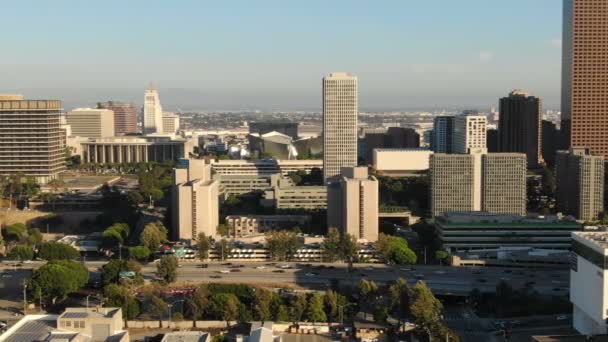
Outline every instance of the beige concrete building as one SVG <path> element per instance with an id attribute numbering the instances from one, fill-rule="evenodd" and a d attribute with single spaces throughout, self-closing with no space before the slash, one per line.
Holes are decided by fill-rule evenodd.
<path id="1" fill-rule="evenodd" d="M 174 134 L 179 130 L 180 125 L 180 121 L 179 116 L 178 117 L 175 113 L 169 112 L 164 112 L 162 118 L 163 127 L 162 131 L 163 133 Z"/>
<path id="2" fill-rule="evenodd" d="M 304 215 L 250 215 L 244 216 L 232 215 L 226 217 L 226 224 L 231 228 L 231 232 L 234 236 L 241 237 L 265 233 L 265 232 L 278 229 L 286 229 L 298 226 L 302 228 L 306 226 L 310 223 L 310 216 Z"/>
<path id="3" fill-rule="evenodd" d="M 143 120 L 143 134 L 158 133 L 163 133 L 163 112 L 158 92 L 154 85 L 150 84 L 146 90 L 144 95 Z"/>
<path id="4" fill-rule="evenodd" d="M 138 132 L 137 123 L 137 110 L 135 106 L 131 103 L 122 102 L 116 101 L 109 101 L 105 102 L 97 102 L 97 109 L 108 109 L 114 111 L 114 125 L 115 135 L 133 134 Z"/>
<path id="5" fill-rule="evenodd" d="M 459 154 L 435 154 L 431 156 L 430 165 L 431 187 L 431 213 L 433 217 L 441 215 L 445 212 L 456 211 L 484 211 L 495 214 L 526 215 L 526 155 L 517 153 L 483 153 Z"/>
<path id="6" fill-rule="evenodd" d="M 114 111 L 107 109 L 77 108 L 67 113 L 66 117 L 67 123 L 71 128 L 71 134 L 75 136 L 94 138 L 102 138 L 115 136 L 115 130 Z"/>
<path id="7" fill-rule="evenodd" d="M 341 167 L 353 167 L 357 165 L 357 149 L 358 97 L 358 84 L 357 77 L 346 73 L 331 73 L 330 75 L 323 78 L 323 163 L 324 179 L 340 178 Z"/>
<path id="8" fill-rule="evenodd" d="M 171 160 L 176 161 L 182 158 L 187 158 L 193 153 L 195 142 L 193 139 L 142 136 L 124 136 L 118 137 L 89 139 L 85 141 L 80 141 L 81 149 L 81 158 L 83 163 L 123 163 L 146 162 L 152 161 L 161 162 L 165 160 Z"/>
<path id="9" fill-rule="evenodd" d="M 313 210 L 323 210 L 327 208 L 327 186 L 295 186 L 289 178 L 273 177 L 272 181 L 271 188 L 264 192 L 264 198 L 262 201 L 263 206 L 273 207 L 280 210 L 296 209 Z"/>
<path id="10" fill-rule="evenodd" d="M 464 114 L 455 117 L 454 121 L 453 142 L 453 152 L 463 154 L 468 153 L 473 150 L 486 149 L 487 141 L 487 118 L 483 115 L 478 115 Z"/>
<path id="11" fill-rule="evenodd" d="M 368 175 L 367 167 L 343 167 L 341 173 L 342 177 L 339 182 L 334 182 L 328 186 L 328 214 L 328 227 L 335 227 L 346 233 L 353 235 L 357 240 L 362 241 L 373 242 L 377 240 L 378 236 L 378 212 L 379 206 L 378 183 L 376 178 Z"/>
<path id="12" fill-rule="evenodd" d="M 321 170 L 323 166 L 323 160 L 280 160 L 272 159 L 270 160 L 222 160 L 212 161 L 211 164 L 214 174 L 225 175 L 241 175 L 264 176 L 269 176 L 275 174 L 287 175 L 293 172 L 304 171 L 309 174 L 313 169 Z"/>
<path id="13" fill-rule="evenodd" d="M 373 165 L 375 170 L 379 173 L 385 176 L 391 176 L 400 177 L 422 173 L 428 170 L 430 157 L 433 153 L 431 150 L 419 148 L 405 149 L 374 149 L 373 154 Z"/>
<path id="14" fill-rule="evenodd" d="M 568 151 L 558 151 L 556 155 L 556 161 L 555 174 L 557 189 L 556 199 L 558 208 L 568 214 L 574 215 L 577 219 L 587 221 L 595 221 L 604 210 L 604 157 L 600 155 L 592 155 L 590 149 L 582 148 L 575 148 Z"/>
<path id="15" fill-rule="evenodd" d="M 25 100 L 19 95 L 0 95 L 0 175 L 11 175 L 17 173 L 22 173 L 26 176 L 35 177 L 38 182 L 44 183 L 56 177 L 65 170 L 65 131 L 61 127 L 62 106 L 61 101 L 53 100 Z"/>
<path id="16" fill-rule="evenodd" d="M 193 159 L 183 161 L 181 168 L 175 168 L 173 171 L 173 183 L 172 200 L 173 238 L 176 240 L 195 240 L 200 232 L 208 236 L 215 236 L 219 220 L 219 181 L 211 179 L 211 166 L 203 160 Z"/>

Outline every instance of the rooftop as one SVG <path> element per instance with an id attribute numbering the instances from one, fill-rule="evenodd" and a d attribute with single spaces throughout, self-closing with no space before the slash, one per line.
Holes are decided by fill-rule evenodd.
<path id="1" fill-rule="evenodd" d="M 573 239 L 581 239 L 586 241 L 602 249 L 608 249 L 608 231 L 595 231 L 591 232 L 573 232 Z"/>
<path id="2" fill-rule="evenodd" d="M 22 342 L 41 341 L 45 339 L 52 331 L 56 329 L 56 315 L 27 315 L 12 327 L 0 336 L 0 341 L 5 342 Z"/>
<path id="3" fill-rule="evenodd" d="M 435 222 L 443 226 L 456 227 L 469 227 L 473 226 L 482 227 L 502 227 L 507 226 L 515 228 L 519 227 L 540 228 L 548 227 L 553 228 L 563 228 L 574 229 L 583 227 L 580 224 L 573 220 L 566 219 L 559 216 L 545 216 L 531 217 L 503 214 L 492 214 L 487 212 L 475 211 L 470 212 L 447 212 L 437 218 Z"/>
<path id="4" fill-rule="evenodd" d="M 210 340 L 209 334 L 205 332 L 195 331 L 182 331 L 178 332 L 172 332 L 165 334 L 161 341 L 162 342 L 206 342 Z"/>

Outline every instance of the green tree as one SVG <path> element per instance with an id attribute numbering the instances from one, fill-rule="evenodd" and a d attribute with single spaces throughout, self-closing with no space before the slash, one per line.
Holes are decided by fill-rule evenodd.
<path id="1" fill-rule="evenodd" d="M 189 302 L 194 319 L 201 319 L 205 311 L 208 307 L 210 302 L 210 292 L 206 284 L 202 284 L 193 292 L 192 297 L 190 302 Z"/>
<path id="2" fill-rule="evenodd" d="M 5 241 L 10 242 L 17 242 L 21 241 L 25 239 L 27 235 L 27 230 L 26 226 L 22 223 L 16 223 L 5 226 L 2 230 L 2 234 Z"/>
<path id="3" fill-rule="evenodd" d="M 156 271 L 157 276 L 163 279 L 167 283 L 171 283 L 177 280 L 178 261 L 176 257 L 172 255 L 166 255 L 161 257 L 161 258 L 157 265 L 157 273 Z"/>
<path id="4" fill-rule="evenodd" d="M 209 237 L 202 232 L 198 234 L 197 239 L 197 243 L 199 258 L 202 261 L 207 260 L 209 257 L 209 251 L 211 247 L 211 243 Z"/>
<path id="5" fill-rule="evenodd" d="M 85 286 L 88 281 L 89 274 L 87 269 L 83 264 L 70 260 L 53 260 L 34 271 L 29 282 L 29 287 L 32 297 L 39 300 L 41 295 L 43 299 L 49 300 L 54 304 L 59 300 L 63 300 L 67 295 L 76 291 Z"/>
<path id="6" fill-rule="evenodd" d="M 340 256 L 340 244 L 341 238 L 340 233 L 337 228 L 330 227 L 323 241 L 322 246 L 323 260 L 329 262 L 333 262 L 337 260 Z"/>
<path id="7" fill-rule="evenodd" d="M 416 323 L 430 335 L 440 321 L 442 309 L 443 309 L 441 302 L 434 296 L 424 281 L 419 281 L 414 287 L 412 293 L 412 300 L 410 306 L 410 310 L 411 314 L 414 318 Z"/>
<path id="8" fill-rule="evenodd" d="M 121 307 L 122 309 L 123 317 L 128 320 L 131 320 L 135 318 L 139 315 L 141 310 L 139 301 L 135 297 L 131 290 L 129 288 L 115 284 L 108 284 L 104 289 L 104 305 L 111 307 Z"/>
<path id="9" fill-rule="evenodd" d="M 416 263 L 416 254 L 408 247 L 407 240 L 397 237 L 383 234 L 379 234 L 378 239 L 374 246 L 379 258 L 384 262 L 388 263 L 403 264 L 412 264 Z"/>
<path id="10" fill-rule="evenodd" d="M 369 310 L 372 306 L 375 297 L 378 291 L 378 287 L 376 283 L 370 280 L 362 279 L 359 283 L 358 287 L 359 307 L 363 310 Z"/>
<path id="11" fill-rule="evenodd" d="M 291 310 L 291 316 L 294 322 L 299 322 L 303 320 L 304 316 L 308 303 L 307 295 L 304 293 L 298 293 L 292 300 L 290 308 Z"/>
<path id="12" fill-rule="evenodd" d="M 211 296 L 210 305 L 210 311 L 215 317 L 220 318 L 225 321 L 228 327 L 230 326 L 230 321 L 234 321 L 238 318 L 240 302 L 238 298 L 234 294 L 228 293 L 219 293 Z"/>
<path id="13" fill-rule="evenodd" d="M 167 231 L 157 223 L 149 223 L 145 225 L 143 230 L 140 236 L 140 240 L 141 244 L 145 246 L 152 251 L 156 251 L 161 244 L 167 241 Z"/>
<path id="14" fill-rule="evenodd" d="M 102 266 L 102 270 L 101 274 L 104 285 L 107 285 L 111 283 L 118 283 L 119 279 L 120 272 L 130 271 L 126 260 L 113 259 L 109 261 L 109 262 Z"/>
<path id="15" fill-rule="evenodd" d="M 266 234 L 267 247 L 271 256 L 273 260 L 283 261 L 290 260 L 300 247 L 301 243 L 296 233 L 289 231 L 271 231 Z"/>
<path id="16" fill-rule="evenodd" d="M 215 244 L 215 249 L 217 254 L 220 256 L 221 260 L 223 260 L 227 259 L 229 254 L 230 254 L 230 250 L 232 247 L 230 243 L 225 239 L 221 239 L 220 241 Z"/>
<path id="17" fill-rule="evenodd" d="M 331 290 L 327 290 L 324 298 L 325 310 L 327 318 L 330 323 L 337 321 L 339 313 L 338 302 L 338 295 L 335 291 Z"/>
<path id="18" fill-rule="evenodd" d="M 129 250 L 129 257 L 141 261 L 146 260 L 150 257 L 151 253 L 151 251 L 145 246 L 136 246 L 134 247 L 129 247 L 128 252 Z"/>
<path id="19" fill-rule="evenodd" d="M 261 288 L 257 288 L 253 298 L 253 307 L 254 319 L 265 322 L 266 321 L 271 321 L 272 317 L 271 306 L 273 297 L 273 293 L 267 289 Z"/>
<path id="20" fill-rule="evenodd" d="M 290 319 L 289 310 L 287 306 L 283 304 L 282 304 L 278 306 L 274 319 L 275 322 L 286 322 L 290 321 Z"/>
<path id="21" fill-rule="evenodd" d="M 306 313 L 307 319 L 312 322 L 323 322 L 327 321 L 327 317 L 324 310 L 324 295 L 321 293 L 314 293 L 311 297 L 309 301 Z"/>
<path id="22" fill-rule="evenodd" d="M 38 228 L 29 228 L 28 230 L 27 243 L 30 245 L 35 246 L 39 246 L 43 243 L 43 238 L 42 234 Z"/>
<path id="23" fill-rule="evenodd" d="M 217 227 L 217 232 L 220 236 L 225 237 L 229 236 L 230 234 L 230 226 L 226 224 L 219 224 Z"/>
<path id="24" fill-rule="evenodd" d="M 128 192 L 127 197 L 128 202 L 133 206 L 136 207 L 140 204 L 145 200 L 144 198 L 139 191 L 134 191 L 136 190 Z"/>
<path id="25" fill-rule="evenodd" d="M 32 260 L 34 257 L 35 252 L 34 251 L 32 247 L 25 245 L 17 245 L 11 249 L 7 256 L 9 260 L 20 260 L 18 261 Z"/>
<path id="26" fill-rule="evenodd" d="M 443 250 L 437 250 L 435 253 L 435 258 L 440 261 L 440 264 L 443 264 L 443 261 L 449 257 L 449 253 L 447 251 Z"/>
<path id="27" fill-rule="evenodd" d="M 394 283 L 390 285 L 388 291 L 389 309 L 396 314 L 400 322 L 409 313 L 410 299 L 412 291 L 407 282 L 402 278 L 398 278 Z"/>
<path id="28" fill-rule="evenodd" d="M 63 259 L 75 259 L 80 257 L 80 252 L 70 245 L 64 243 L 54 242 L 48 242 L 42 244 L 38 252 L 38 257 L 42 259 L 50 261 L 54 260 Z"/>
<path id="29" fill-rule="evenodd" d="M 241 202 L 241 200 L 236 196 L 232 194 L 230 195 L 229 195 L 225 202 L 226 205 L 234 207 L 235 206 L 239 205 Z"/>
<path id="30" fill-rule="evenodd" d="M 144 311 L 160 318 L 162 318 L 163 313 L 167 311 L 167 303 L 155 294 L 149 293 L 144 296 L 142 304 Z"/>

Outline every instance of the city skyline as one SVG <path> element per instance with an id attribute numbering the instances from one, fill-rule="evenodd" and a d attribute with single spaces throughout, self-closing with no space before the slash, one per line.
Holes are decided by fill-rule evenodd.
<path id="1" fill-rule="evenodd" d="M 27 98 L 46 97 L 62 98 L 67 109 L 110 99 L 132 101 L 141 106 L 141 92 L 150 81 L 154 81 L 163 95 L 163 104 L 169 110 L 319 110 L 321 106 L 318 78 L 330 72 L 343 71 L 358 75 L 361 81 L 361 111 L 475 107 L 484 109 L 496 104 L 499 97 L 514 88 L 523 88 L 543 98 L 546 108 L 559 108 L 561 69 L 561 2 L 551 0 L 529 1 L 520 0 L 503 4 L 490 4 L 477 0 L 454 3 L 437 0 L 421 3 L 388 1 L 379 6 L 358 2 L 338 2 L 327 5 L 319 1 L 307 2 L 305 7 L 282 6 L 277 1 L 263 1 L 253 6 L 245 2 L 214 4 L 184 1 L 178 6 L 132 2 L 111 13 L 105 13 L 106 20 L 97 22 L 89 20 L 90 13 L 105 11 L 111 3 L 82 5 L 72 1 L 49 4 L 14 3 L 8 7 L 7 18 L 0 26 L 13 32 L 6 43 L 15 47 L 3 55 L 1 93 L 23 93 Z M 31 41 L 46 42 L 44 58 L 26 43 Z M 23 26 L 17 33 L 11 30 L 26 14 L 33 25 Z"/>

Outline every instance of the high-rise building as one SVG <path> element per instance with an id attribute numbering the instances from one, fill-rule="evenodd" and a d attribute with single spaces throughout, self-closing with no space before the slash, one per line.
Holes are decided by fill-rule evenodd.
<path id="1" fill-rule="evenodd" d="M 557 151 L 556 158 L 555 176 L 557 188 L 556 195 L 557 205 L 559 209 L 573 215 L 580 220 L 591 221 L 596 220 L 601 212 L 603 212 L 604 190 L 604 157 L 592 155 L 590 149 L 582 148 L 575 148 L 568 151 Z"/>
<path id="2" fill-rule="evenodd" d="M 488 129 L 486 133 L 487 134 L 487 138 L 486 143 L 488 152 L 490 153 L 494 153 L 499 152 L 498 143 L 499 137 L 498 130 L 496 129 Z"/>
<path id="3" fill-rule="evenodd" d="M 65 170 L 65 132 L 61 127 L 61 117 L 63 112 L 61 101 L 53 100 L 25 100 L 19 95 L 0 95 L 0 175 L 10 175 L 19 173 L 36 178 L 39 182 L 45 182 L 56 177 Z"/>
<path id="4" fill-rule="evenodd" d="M 557 148 L 559 133 L 555 125 L 552 121 L 542 120 L 542 137 L 541 141 L 542 149 L 541 147 L 542 155 L 543 159 L 547 165 L 552 168 L 555 164 L 555 156 Z"/>
<path id="5" fill-rule="evenodd" d="M 431 136 L 431 149 L 436 153 L 452 153 L 453 151 L 452 145 L 453 141 L 454 121 L 455 116 L 439 116 L 434 118 L 432 135 Z"/>
<path id="6" fill-rule="evenodd" d="M 385 148 L 416 148 L 420 147 L 420 135 L 413 128 L 393 127 L 389 127 L 386 134 L 387 135 L 386 144 Z"/>
<path id="7" fill-rule="evenodd" d="M 608 232 L 602 231 L 592 232 L 572 232 L 572 250 L 570 266 L 570 299 L 573 309 L 572 326 L 582 335 L 591 336 L 604 335 L 608 333 L 606 321 L 608 317 L 608 263 Z"/>
<path id="8" fill-rule="evenodd" d="M 119 135 L 132 134 L 137 133 L 137 111 L 136 106 L 131 103 L 122 102 L 116 101 L 109 101 L 105 102 L 97 102 L 97 109 L 108 109 L 114 111 L 114 127 L 115 135 Z"/>
<path id="9" fill-rule="evenodd" d="M 368 175 L 368 171 L 367 167 L 343 167 L 341 173 L 341 178 L 339 182 L 335 182 L 329 185 L 327 192 L 328 227 L 334 227 L 344 232 L 352 235 L 358 240 L 364 240 L 368 242 L 375 242 L 378 237 L 378 180 L 373 176 Z"/>
<path id="10" fill-rule="evenodd" d="M 77 108 L 67 113 L 66 118 L 67 124 L 70 125 L 72 135 L 76 136 L 94 138 L 103 138 L 115 136 L 114 111 L 107 109 Z"/>
<path id="11" fill-rule="evenodd" d="M 163 133 L 163 118 L 162 120 L 163 113 L 162 108 L 159 97 L 159 93 L 151 83 L 150 86 L 146 89 L 144 98 L 143 119 L 143 134 L 158 133 Z"/>
<path id="12" fill-rule="evenodd" d="M 184 240 L 189 241 L 196 240 L 199 233 L 203 233 L 208 236 L 215 236 L 217 233 L 217 227 L 219 223 L 219 181 L 211 179 L 211 165 L 205 163 L 205 160 L 189 159 L 183 159 L 177 164 L 181 166 L 173 170 L 172 208 L 173 238 L 177 240 Z"/>
<path id="13" fill-rule="evenodd" d="M 179 115 L 178 117 L 175 113 L 169 112 L 165 112 L 164 114 L 163 112 L 162 123 L 163 121 L 162 128 L 163 126 L 162 132 L 164 133 L 175 134 L 179 129 L 180 124 Z"/>
<path id="14" fill-rule="evenodd" d="M 488 153 L 476 152 L 468 154 L 437 154 L 431 155 L 430 164 L 431 188 L 431 212 L 433 216 L 441 215 L 445 212 L 458 211 L 485 211 L 490 213 L 503 214 L 526 215 L 526 158 L 524 154 L 512 153 Z"/>
<path id="15" fill-rule="evenodd" d="M 352 167 L 357 165 L 357 127 L 358 105 L 358 84 L 357 77 L 346 73 L 331 73 L 330 75 L 323 78 L 323 140 L 324 180 L 340 177 L 341 167 Z"/>
<path id="16" fill-rule="evenodd" d="M 563 16 L 562 91 L 562 123 L 561 128 L 564 132 L 566 147 L 588 147 L 593 155 L 608 157 L 608 104 L 608 53 L 608 2 L 604 0 L 564 0 Z"/>
<path id="17" fill-rule="evenodd" d="M 530 96 L 527 92 L 518 89 L 512 91 L 508 97 L 500 98 L 499 105 L 500 114 L 499 119 L 499 152 L 516 152 L 527 154 L 528 167 L 537 167 L 542 162 L 541 145 L 542 118 L 541 111 L 542 103 L 538 97 Z"/>
<path id="18" fill-rule="evenodd" d="M 454 121 L 453 140 L 453 153 L 468 153 L 473 150 L 486 149 L 486 142 L 487 138 L 486 134 L 487 124 L 487 120 L 486 116 L 477 114 L 464 114 L 455 117 Z"/>

